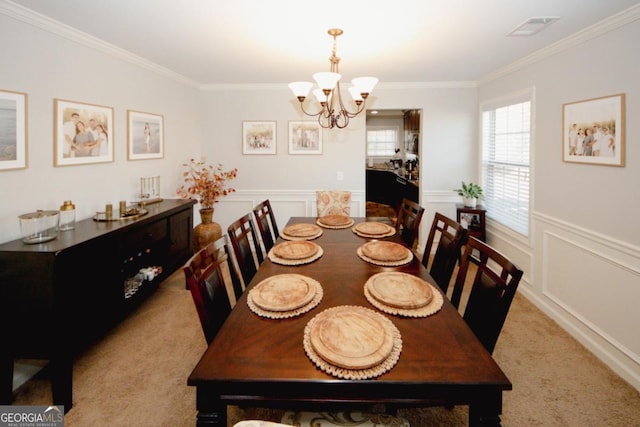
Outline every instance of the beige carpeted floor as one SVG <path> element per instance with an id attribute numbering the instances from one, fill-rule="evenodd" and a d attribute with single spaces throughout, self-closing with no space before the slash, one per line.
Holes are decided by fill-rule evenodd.
<path id="1" fill-rule="evenodd" d="M 77 358 L 74 364 L 74 407 L 65 417 L 66 427 L 103 426 L 195 426 L 195 389 L 186 385 L 186 379 L 206 348 L 205 342 L 189 292 L 185 290 L 182 272 L 177 272 L 163 283 L 148 301 L 98 343 Z M 515 427 L 548 426 L 597 426 L 640 427 L 640 393 L 621 379 L 524 298 L 518 294 L 515 299 L 493 356 L 513 383 L 513 390 L 504 393 L 502 425 Z M 462 426 L 467 424 L 467 408 L 457 407 L 452 410 L 437 408 L 402 410 L 398 413 L 409 420 L 414 427 L 439 426 Z M 51 403 L 50 385 L 45 370 L 16 391 L 14 405 L 47 405 Z M 229 426 L 242 417 L 279 420 L 280 412 L 253 409 L 246 412 L 232 406 L 229 410 Z"/>

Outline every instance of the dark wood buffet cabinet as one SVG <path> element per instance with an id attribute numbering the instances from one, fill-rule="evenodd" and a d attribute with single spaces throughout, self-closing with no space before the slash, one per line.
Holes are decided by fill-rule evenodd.
<path id="1" fill-rule="evenodd" d="M 162 281 L 182 265 L 192 254 L 193 200 L 172 199 L 145 206 L 148 213 L 138 218 L 104 222 L 95 221 L 91 218 L 77 222 L 74 230 L 58 232 L 57 238 L 46 243 L 26 244 L 20 239 L 0 244 L 0 318 L 4 343 L 0 352 L 0 404 L 11 404 L 13 396 L 12 389 L 13 365 L 15 359 L 49 359 L 54 405 L 64 405 L 65 412 L 72 407 L 72 361 L 78 353 L 100 338 L 150 295 Z M 157 275 L 144 276 L 139 270 L 152 267 Z"/>

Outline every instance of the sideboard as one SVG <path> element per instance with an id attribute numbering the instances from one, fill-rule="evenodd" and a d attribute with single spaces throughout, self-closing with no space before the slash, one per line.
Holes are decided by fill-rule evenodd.
<path id="1" fill-rule="evenodd" d="M 10 404 L 13 398 L 12 385 L 14 359 L 47 359 L 52 381 L 53 404 L 64 406 L 66 412 L 72 407 L 72 364 L 74 356 L 101 337 L 150 295 L 157 287 L 159 283 L 186 262 L 192 253 L 193 200 L 171 199 L 144 206 L 148 213 L 137 218 L 103 222 L 96 221 L 91 218 L 78 221 L 73 230 L 58 232 L 57 238 L 46 243 L 26 244 L 20 239 L 0 244 L 0 325 L 4 342 L 0 351 L 0 404 Z M 140 270 L 154 272 L 145 276 Z"/>

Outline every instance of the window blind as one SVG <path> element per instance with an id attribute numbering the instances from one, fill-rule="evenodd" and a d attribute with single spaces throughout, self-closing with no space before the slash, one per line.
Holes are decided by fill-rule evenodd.
<path id="1" fill-rule="evenodd" d="M 398 147 L 398 141 L 399 127 L 395 126 L 385 127 L 387 126 L 371 126 L 367 128 L 367 156 L 376 156 L 389 157 L 395 155 L 395 148 Z"/>
<path id="2" fill-rule="evenodd" d="M 530 166 L 531 113 L 531 100 L 489 108 L 482 110 L 482 179 L 485 196 L 484 204 L 487 210 L 487 216 L 525 236 L 529 234 Z"/>

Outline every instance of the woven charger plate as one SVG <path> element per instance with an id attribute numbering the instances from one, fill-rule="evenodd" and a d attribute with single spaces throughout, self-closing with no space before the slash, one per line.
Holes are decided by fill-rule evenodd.
<path id="1" fill-rule="evenodd" d="M 360 232 L 360 233 L 372 236 L 379 236 L 387 234 L 393 228 L 390 226 L 380 222 L 369 221 L 361 223 L 354 226 L 354 231 Z"/>
<path id="2" fill-rule="evenodd" d="M 265 279 L 256 285 L 250 292 L 251 297 L 254 303 L 259 307 L 265 310 L 274 311 L 290 311 L 301 307 L 309 303 L 314 297 L 316 290 L 314 284 L 303 275 L 295 274 L 279 274 Z"/>
<path id="3" fill-rule="evenodd" d="M 318 233 L 322 233 L 322 229 L 318 226 L 314 224 L 302 223 L 294 224 L 288 225 L 281 231 L 285 234 L 291 237 L 300 238 L 310 238 L 315 237 Z"/>
<path id="4" fill-rule="evenodd" d="M 354 220 L 348 216 L 342 215 L 329 215 L 322 217 L 318 218 L 316 222 L 319 226 L 326 228 L 335 229 L 341 229 L 350 227 L 354 224 Z"/>
<path id="5" fill-rule="evenodd" d="M 355 225 L 351 230 L 357 235 L 361 237 L 370 238 L 383 238 L 393 236 L 396 232 L 395 228 L 383 223 L 367 222 Z M 379 234 L 375 232 L 373 233 L 368 233 L 361 230 L 364 228 L 365 230 L 370 227 L 362 227 L 365 224 L 377 224 L 386 228 L 386 232 Z M 374 228 L 378 228 L 377 226 Z"/>
<path id="6" fill-rule="evenodd" d="M 416 309 L 427 305 L 433 299 L 433 293 L 431 288 L 427 282 L 416 276 L 401 272 L 381 272 L 370 277 L 365 284 L 368 291 L 375 299 L 382 303 L 392 307 L 404 309 Z"/>
<path id="7" fill-rule="evenodd" d="M 313 286 L 315 292 L 311 300 L 306 304 L 298 308 L 288 311 L 275 311 L 265 310 L 255 304 L 251 290 L 248 295 L 247 302 L 250 309 L 256 314 L 262 317 L 273 319 L 283 319 L 297 316 L 305 313 L 316 307 L 321 301 L 323 297 L 323 290 L 319 282 L 306 276 L 302 276 L 306 282 Z"/>
<path id="8" fill-rule="evenodd" d="M 397 262 L 406 258 L 410 254 L 410 250 L 404 246 L 398 243 L 382 241 L 371 241 L 362 245 L 361 248 L 363 255 L 373 260 L 385 262 Z"/>
<path id="9" fill-rule="evenodd" d="M 287 260 L 297 260 L 310 258 L 318 252 L 319 246 L 313 242 L 303 241 L 286 241 L 288 242 L 283 242 L 276 245 L 272 248 L 274 255 L 279 258 Z"/>
<path id="10" fill-rule="evenodd" d="M 319 245 L 317 252 L 312 256 L 308 258 L 295 260 L 280 258 L 274 254 L 275 245 L 268 253 L 268 258 L 273 262 L 278 264 L 291 266 L 307 264 L 312 262 L 320 258 L 323 254 L 323 250 Z"/>
<path id="11" fill-rule="evenodd" d="M 382 261 L 370 258 L 363 254 L 362 250 L 362 246 L 357 249 L 357 253 L 360 258 L 369 263 L 381 266 L 390 267 L 400 266 L 409 263 L 413 260 L 413 253 L 409 249 L 407 255 L 404 259 L 397 261 Z"/>
<path id="12" fill-rule="evenodd" d="M 427 305 L 416 309 L 404 309 L 390 306 L 383 303 L 373 297 L 369 291 L 368 287 L 365 283 L 364 290 L 365 297 L 372 305 L 381 311 L 389 314 L 402 316 L 405 317 L 427 317 L 439 312 L 443 305 L 444 300 L 442 295 L 433 285 L 429 284 L 428 285 L 432 290 L 433 297 Z"/>
<path id="13" fill-rule="evenodd" d="M 366 379 L 376 377 L 392 369 L 398 361 L 402 348 L 402 339 L 399 331 L 391 321 L 384 316 L 364 307 L 356 306 L 339 306 L 325 310 L 309 321 L 305 328 L 303 342 L 306 353 L 313 363 L 328 374 L 341 378 L 350 379 Z M 337 360 L 341 365 L 350 366 L 351 368 L 336 365 L 333 361 Z M 318 353 L 317 348 L 323 353 Z"/>

